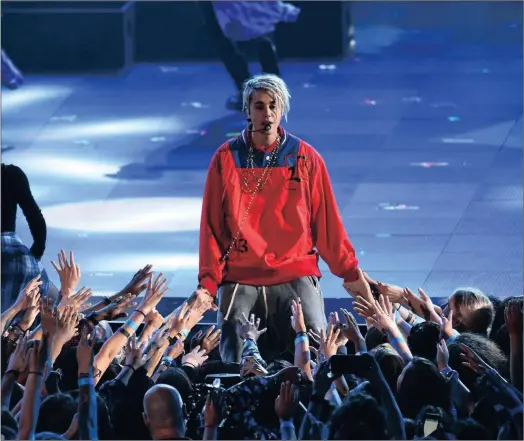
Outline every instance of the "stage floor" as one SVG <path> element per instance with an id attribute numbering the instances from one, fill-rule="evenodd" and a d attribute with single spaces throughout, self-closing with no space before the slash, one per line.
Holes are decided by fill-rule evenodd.
<path id="1" fill-rule="evenodd" d="M 432 297 L 446 297 L 457 286 L 474 286 L 496 296 L 522 295 L 522 46 L 429 44 L 427 50 L 412 50 L 409 39 L 422 37 L 405 35 L 389 47 L 375 53 L 359 53 L 355 59 L 332 63 L 295 62 L 282 64 L 283 76 L 292 91 L 292 107 L 286 129 L 313 145 L 325 159 L 347 231 L 355 247 L 362 267 L 377 279 L 415 289 L 422 286 Z M 43 263 L 54 279 L 58 281 L 50 262 L 61 248 L 75 252 L 83 274 L 82 284 L 91 287 L 99 295 L 120 289 L 138 268 L 149 263 L 170 278 L 170 297 L 186 297 L 197 284 L 198 231 L 202 193 L 208 162 L 217 147 L 244 127 L 244 115 L 225 110 L 225 99 L 234 89 L 223 67 L 219 63 L 139 65 L 119 76 L 27 76 L 25 85 L 18 91 L 2 90 L 2 161 L 23 167 L 48 224 L 48 244 Z M 346 298 L 340 282 L 323 264 L 322 292 L 327 299 Z M 23 216 L 19 212 L 18 229 L 26 244 L 32 243 Z"/>

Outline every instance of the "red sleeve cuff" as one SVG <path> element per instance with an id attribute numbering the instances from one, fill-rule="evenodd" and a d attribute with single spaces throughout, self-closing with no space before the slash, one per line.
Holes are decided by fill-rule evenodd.
<path id="1" fill-rule="evenodd" d="M 205 289 L 209 292 L 211 296 L 216 297 L 218 286 L 211 278 L 205 277 L 207 278 L 203 278 L 200 282 L 200 286 Z"/>
<path id="2" fill-rule="evenodd" d="M 344 282 L 353 282 L 357 280 L 358 280 L 359 275 L 357 266 L 349 271 L 344 275 Z"/>

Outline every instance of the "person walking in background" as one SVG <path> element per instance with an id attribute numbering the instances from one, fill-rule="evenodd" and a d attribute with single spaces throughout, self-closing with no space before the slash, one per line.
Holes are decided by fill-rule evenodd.
<path id="1" fill-rule="evenodd" d="M 206 26 L 217 48 L 218 54 L 235 84 L 237 93 L 228 98 L 226 106 L 232 110 L 242 111 L 242 89 L 245 81 L 252 77 L 246 56 L 252 49 L 256 51 L 263 72 L 280 76 L 276 47 L 274 41 L 274 33 L 277 24 L 283 22 L 296 22 L 300 13 L 300 9 L 289 3 L 278 1 L 267 2 L 249 1 L 227 1 L 209 2 L 205 1 L 197 3 L 203 15 Z"/>

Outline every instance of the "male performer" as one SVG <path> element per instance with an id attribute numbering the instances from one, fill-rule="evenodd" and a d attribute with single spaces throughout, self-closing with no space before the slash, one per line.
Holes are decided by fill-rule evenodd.
<path id="1" fill-rule="evenodd" d="M 241 134 L 221 146 L 211 160 L 204 193 L 200 233 L 199 300 L 209 304 L 218 293 L 219 299 L 218 323 L 222 330 L 220 348 L 223 361 L 239 362 L 243 344 L 237 334 L 237 325 L 243 314 L 248 318 L 252 313 L 261 320 L 261 327 L 268 327 L 262 347 L 264 359 L 268 360 L 282 353 L 294 343 L 290 320 L 292 299 L 301 299 L 307 329 L 325 328 L 327 324 L 319 282 L 320 272 L 318 266 L 319 255 L 325 260 L 334 274 L 344 279 L 345 287 L 353 293 L 365 292 L 365 280 L 359 277 L 354 249 L 346 234 L 323 159 L 310 145 L 287 132 L 280 125 L 282 116 L 286 117 L 290 107 L 290 94 L 284 81 L 275 75 L 263 74 L 252 78 L 244 84 L 243 101 L 249 124 Z"/>

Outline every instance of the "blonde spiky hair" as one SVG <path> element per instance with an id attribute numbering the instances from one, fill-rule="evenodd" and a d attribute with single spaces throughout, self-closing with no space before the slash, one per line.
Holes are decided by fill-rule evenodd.
<path id="1" fill-rule="evenodd" d="M 285 82 L 278 76 L 271 74 L 261 74 L 251 78 L 244 83 L 243 92 L 243 111 L 249 114 L 249 107 L 252 95 L 254 91 L 261 90 L 267 92 L 275 100 L 282 110 L 282 114 L 287 122 L 287 115 L 290 109 L 290 100 L 291 96 Z"/>

